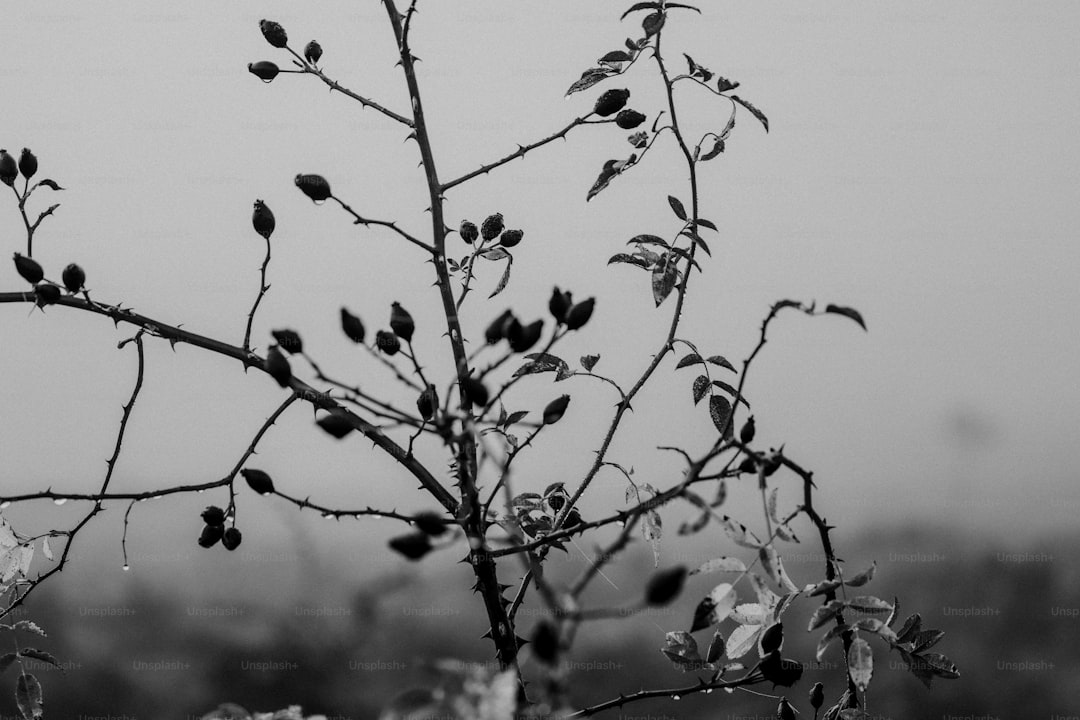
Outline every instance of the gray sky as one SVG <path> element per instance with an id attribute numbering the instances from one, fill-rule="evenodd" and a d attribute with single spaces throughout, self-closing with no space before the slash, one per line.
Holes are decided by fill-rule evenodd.
<path id="1" fill-rule="evenodd" d="M 680 51 L 743 86 L 737 91 L 770 116 L 770 135 L 743 113 L 725 154 L 703 168 L 702 212 L 721 227 L 703 280 L 694 279 L 683 335 L 739 364 L 752 347 L 768 304 L 784 297 L 855 306 L 867 319 L 869 334 L 842 318 L 781 317 L 748 385 L 763 445 L 785 443 L 790 455 L 816 471 L 826 512 L 848 524 L 926 520 L 1020 536 L 1073 528 L 1080 503 L 1074 429 L 1080 421 L 1080 390 L 1074 378 L 1080 338 L 1076 327 L 1080 158 L 1076 3 L 771 3 L 704 3 L 705 15 L 676 14 L 663 35 L 669 63 L 682 71 Z M 39 230 L 34 252 L 52 278 L 71 260 L 84 265 L 92 295 L 239 345 L 257 284 L 263 244 L 249 226 L 252 200 L 264 198 L 277 215 L 269 293 L 256 320 L 255 343 L 265 349 L 270 328 L 295 327 L 324 368 L 376 389 L 390 380 L 339 334 L 337 311 L 346 304 L 374 330 L 385 326 L 390 302 L 398 299 L 417 317 L 420 351 L 433 369 L 443 352 L 430 269 L 418 251 L 379 229 L 358 229 L 335 207 L 315 207 L 291 185 L 296 173 L 320 172 L 357 211 L 424 234 L 426 197 L 415 150 L 400 126 L 300 75 L 283 75 L 266 86 L 245 70 L 248 61 L 289 59 L 266 44 L 256 26 L 262 16 L 282 22 L 296 48 L 317 37 L 325 51 L 321 66 L 344 85 L 404 113 L 408 106 L 380 2 L 326 2 L 299 12 L 291 2 L 245 2 L 162 8 L 113 2 L 6 7 L 0 147 L 35 150 L 42 174 L 63 184 L 62 209 Z M 562 141 L 449 193 L 450 224 L 500 211 L 524 232 L 509 291 L 490 302 L 478 291 L 466 303 L 466 327 L 477 331 L 509 304 L 524 318 L 543 317 L 552 284 L 599 297 L 593 322 L 563 348 L 566 358 L 599 351 L 602 369 L 625 381 L 644 366 L 666 327 L 670 306 L 653 309 L 644 273 L 604 264 L 633 234 L 674 232 L 666 195 L 688 196 L 684 170 L 657 152 L 586 205 L 585 195 L 604 161 L 630 153 L 622 131 L 607 126 L 579 128 Z M 653 116 L 662 98 L 648 62 L 625 77 L 564 100 L 570 82 L 639 27 L 617 17 L 626 3 L 422 1 L 413 41 L 442 177 L 447 180 L 560 128 L 589 109 L 603 87 L 631 87 L 631 106 Z M 8 305 L 0 313 L 0 447 L 4 488 L 95 488 L 133 380 L 134 353 L 115 346 L 132 332 L 85 314 Z M 283 394 L 271 380 L 190 348 L 150 342 L 145 393 L 137 406 L 115 487 L 144 488 L 216 479 L 226 473 Z M 319 433 L 303 409 L 291 413 L 267 437 L 256 461 L 294 492 L 332 503 L 417 506 L 411 483 L 360 439 L 340 445 Z M 629 424 L 613 456 L 659 486 L 673 481 L 671 458 L 641 449 L 674 442 L 700 448 L 711 436 L 704 410 L 689 414 L 691 371 L 668 366 Z M 552 386 L 546 378 L 531 385 L 509 409 L 537 409 L 562 391 L 574 394 L 573 412 L 544 438 L 516 481 L 523 491 L 579 476 L 614 399 L 593 383 Z M 132 514 L 141 542 L 189 546 L 200 506 L 225 500 L 222 493 Z M 305 536 L 322 530 L 247 494 L 240 513 Z M 721 129 L 729 108 L 684 90 L 690 133 Z M 0 203 L 0 238 L 9 254 L 25 244 L 11 197 Z M 622 485 L 613 476 L 599 483 L 593 510 L 622 503 Z M 119 512 L 99 522 L 98 538 L 117 541 Z M 9 263 L 0 275 L 4 291 L 24 287 Z M 31 207 L 55 201 L 42 189 Z"/>

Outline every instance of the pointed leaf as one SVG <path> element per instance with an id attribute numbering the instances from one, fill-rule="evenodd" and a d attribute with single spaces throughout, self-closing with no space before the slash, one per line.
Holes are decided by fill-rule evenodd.
<path id="1" fill-rule="evenodd" d="M 910 642 L 921 629 L 921 615 L 918 613 L 914 613 L 907 618 L 900 631 L 897 632 L 899 642 Z"/>
<path id="2" fill-rule="evenodd" d="M 769 122 L 766 116 L 757 108 L 747 101 L 735 95 L 731 95 L 731 99 L 737 102 L 749 111 L 752 115 L 760 121 L 767 133 L 769 130 Z"/>
<path id="3" fill-rule="evenodd" d="M 750 405 L 744 396 L 740 396 L 736 388 L 728 383 L 720 380 L 713 380 L 712 385 L 728 393 L 734 398 L 738 395 L 738 402 L 740 402 L 748 409 L 750 409 Z"/>
<path id="4" fill-rule="evenodd" d="M 18 679 L 16 689 L 16 698 L 19 709 L 25 719 L 29 720 L 43 717 L 42 696 L 42 691 L 40 683 L 34 675 L 27 673 L 22 673 Z"/>
<path id="5" fill-rule="evenodd" d="M 808 626 L 808 632 L 812 631 L 820 627 L 826 623 L 836 618 L 838 612 L 842 611 L 844 606 L 844 602 L 837 600 L 833 600 L 817 608 L 812 617 Z"/>
<path id="6" fill-rule="evenodd" d="M 722 396 L 713 394 L 710 398 L 709 406 L 710 408 L 710 416 L 714 425 L 719 432 L 724 432 L 726 436 L 731 434 L 732 430 L 729 420 L 732 410 L 730 402 Z"/>
<path id="7" fill-rule="evenodd" d="M 808 596 L 812 597 L 826 594 L 835 590 L 841 586 L 842 582 L 839 580 L 825 580 L 806 588 Z"/>
<path id="8" fill-rule="evenodd" d="M 577 92 L 585 90 L 616 73 L 609 68 L 601 67 L 597 68 L 591 68 L 583 72 L 580 78 L 572 84 L 565 94 L 567 96 Z"/>
<path id="9" fill-rule="evenodd" d="M 850 579 L 845 581 L 844 584 L 850 587 L 859 587 L 868 583 L 874 576 L 876 569 L 876 560 L 869 568 L 857 574 Z"/>
<path id="10" fill-rule="evenodd" d="M 698 353 L 690 353 L 679 360 L 676 366 L 676 370 L 695 364 L 704 364 L 704 361 Z"/>
<path id="11" fill-rule="evenodd" d="M 500 280 L 496 287 L 488 297 L 489 300 L 502 292 L 506 287 L 509 281 L 513 258 L 507 253 L 508 260 Z"/>
<path id="12" fill-rule="evenodd" d="M 55 191 L 60 191 L 65 189 L 57 184 L 54 180 L 48 179 L 43 179 L 34 185 L 34 189 L 39 186 L 44 186 L 49 188 Z"/>
<path id="13" fill-rule="evenodd" d="M 860 692 L 864 692 L 870 683 L 873 672 L 873 654 L 868 642 L 862 638 L 855 638 L 852 643 L 848 655 L 848 668 L 851 679 Z"/>
<path id="14" fill-rule="evenodd" d="M 679 278 L 679 273 L 675 256 L 665 252 L 660 263 L 652 271 L 652 288 L 655 305 L 659 307 L 674 288 Z"/>
<path id="15" fill-rule="evenodd" d="M 681 201 L 676 197 L 669 195 L 668 198 L 668 202 L 676 216 L 683 221 L 687 221 L 687 213 Z"/>
<path id="16" fill-rule="evenodd" d="M 620 16 L 620 20 L 624 19 L 633 12 L 647 9 L 656 10 L 660 8 L 660 2 L 637 2 L 627 10 Z"/>
<path id="17" fill-rule="evenodd" d="M 866 331 L 867 329 L 866 325 L 860 313 L 852 308 L 830 304 L 826 306 L 825 312 L 827 313 L 838 314 L 849 318 L 857 323 Z"/>
<path id="18" fill-rule="evenodd" d="M 580 363 L 587 372 L 591 372 L 599 360 L 601 355 L 596 355 L 585 355 L 580 358 Z"/>
<path id="19" fill-rule="evenodd" d="M 817 645 L 815 655 L 818 662 L 822 661 L 826 652 L 831 645 L 840 638 L 843 632 L 848 629 L 848 626 L 843 626 L 837 625 L 830 628 L 820 639 Z"/>
<path id="20" fill-rule="evenodd" d="M 737 600 L 737 594 L 732 585 L 724 582 L 714 587 L 712 591 L 700 601 L 695 611 L 690 632 L 696 631 L 719 623 L 728 617 L 735 607 Z"/>
<path id="21" fill-rule="evenodd" d="M 943 637 L 945 633 L 943 631 L 931 629 L 918 632 L 911 641 L 913 646 L 912 652 L 916 653 L 920 653 L 931 648 L 939 642 Z"/>
<path id="22" fill-rule="evenodd" d="M 499 260 L 511 257 L 510 253 L 503 247 L 494 247 L 483 251 L 478 255 L 481 257 L 488 260 L 493 261 Z"/>
<path id="23" fill-rule="evenodd" d="M 619 253 L 614 255 L 608 260 L 608 264 L 622 263 L 631 264 L 646 269 L 650 267 L 649 263 L 644 257 L 637 255 L 633 255 L 625 253 Z"/>
<path id="24" fill-rule="evenodd" d="M 524 356 L 530 361 L 516 370 L 513 375 L 517 377 L 524 375 L 553 371 L 569 373 L 569 367 L 567 363 L 559 357 L 546 353 L 534 353 Z"/>
<path id="25" fill-rule="evenodd" d="M 747 569 L 745 563 L 740 559 L 736 557 L 719 557 L 707 561 L 697 568 L 689 572 L 690 576 L 697 574 L 705 574 L 715 572 L 743 572 Z"/>
<path id="26" fill-rule="evenodd" d="M 885 601 L 873 596 L 857 596 L 847 602 L 848 607 L 856 611 L 869 614 L 886 613 L 892 611 L 892 606 Z"/>
<path id="27" fill-rule="evenodd" d="M 732 541 L 743 547 L 755 549 L 762 547 L 761 541 L 749 530 L 741 523 L 732 519 L 725 515 L 720 521 L 725 532 Z"/>
<path id="28" fill-rule="evenodd" d="M 923 661 L 934 675 L 948 679 L 955 679 L 959 678 L 960 674 L 956 665 L 947 657 L 939 653 L 924 653 L 915 657 Z"/>
<path id="29" fill-rule="evenodd" d="M 504 427 L 508 427 L 518 422 L 528 415 L 528 411 L 516 411 L 511 413 L 506 417 L 505 422 L 502 423 Z"/>
<path id="30" fill-rule="evenodd" d="M 702 218 L 698 218 L 697 223 L 696 221 L 697 226 L 704 227 L 718 232 L 717 226 L 712 221 Z"/>
<path id="31" fill-rule="evenodd" d="M 19 651 L 19 656 L 35 659 L 63 670 L 63 668 L 57 659 L 48 652 L 32 648 L 24 648 Z"/>
<path id="32" fill-rule="evenodd" d="M 710 385 L 708 376 L 703 375 L 696 378 L 693 384 L 692 393 L 693 391 L 693 399 L 695 406 L 699 403 L 706 393 Z"/>
<path id="33" fill-rule="evenodd" d="M 46 559 L 50 561 L 54 560 L 54 556 L 50 546 L 49 539 L 47 536 L 42 539 L 42 552 Z"/>
<path id="34" fill-rule="evenodd" d="M 620 50 L 617 50 L 609 52 L 599 59 L 598 62 L 603 63 L 627 62 L 633 59 L 626 51 Z"/>
<path id="35" fill-rule="evenodd" d="M 725 639 L 718 628 L 714 634 L 707 651 L 706 658 L 706 662 L 710 663 L 714 663 L 718 662 L 725 652 Z"/>
<path id="36" fill-rule="evenodd" d="M 715 355 L 707 358 L 707 362 L 727 369 L 733 372 L 736 372 L 735 368 L 724 356 Z"/>
<path id="37" fill-rule="evenodd" d="M 665 646 L 660 651 L 684 670 L 688 666 L 699 666 L 702 662 L 698 649 L 696 641 L 692 635 L 685 631 L 672 631 L 665 634 Z"/>
<path id="38" fill-rule="evenodd" d="M 660 551 L 660 540 L 662 536 L 662 523 L 660 515 L 654 510 L 649 510 L 642 519 L 641 527 L 644 539 L 649 542 L 652 548 L 654 556 L 654 567 L 659 567 Z"/>
<path id="39" fill-rule="evenodd" d="M 760 634 L 764 631 L 764 625 L 757 625 L 747 624 L 736 627 L 728 637 L 726 652 L 728 657 L 732 659 L 736 659 L 743 656 L 755 647 Z"/>
<path id="40" fill-rule="evenodd" d="M 719 156 L 725 149 L 726 145 L 725 140 L 717 138 L 714 141 L 713 147 L 704 154 L 699 157 L 700 162 L 705 162 L 713 159 Z"/>

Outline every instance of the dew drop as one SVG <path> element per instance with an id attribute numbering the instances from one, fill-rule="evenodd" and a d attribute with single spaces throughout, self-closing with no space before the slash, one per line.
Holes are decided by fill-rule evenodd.
<path id="1" fill-rule="evenodd" d="M 674 695 L 672 695 L 672 700 L 677 701 L 679 701 L 681 698 L 682 697 L 676 694 Z"/>
<path id="2" fill-rule="evenodd" d="M 122 567 L 122 569 L 124 572 L 128 572 L 130 570 L 130 566 L 129 565 L 125 563 Z"/>
<path id="3" fill-rule="evenodd" d="M 60 506 L 64 505 L 67 501 L 67 499 L 65 498 L 58 498 L 53 501 L 55 505 Z"/>
<path id="4" fill-rule="evenodd" d="M 326 201 L 324 200 L 316 200 L 314 201 L 313 201 L 315 205 L 320 206 L 324 205 Z"/>
<path id="5" fill-rule="evenodd" d="M 11 501 L 3 501 L 0 505 L 0 510 L 5 509 L 11 506 Z"/>
<path id="6" fill-rule="evenodd" d="M 272 78 L 270 79 L 262 79 L 262 82 L 264 82 L 264 84 L 270 84 L 268 83 L 272 82 Z"/>

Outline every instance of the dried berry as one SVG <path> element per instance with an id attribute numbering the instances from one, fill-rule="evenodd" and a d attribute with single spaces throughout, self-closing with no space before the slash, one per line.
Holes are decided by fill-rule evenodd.
<path id="1" fill-rule="evenodd" d="M 623 109 L 617 114 L 615 122 L 621 129 L 633 129 L 641 125 L 647 118 L 643 113 L 630 109 Z"/>
<path id="2" fill-rule="evenodd" d="M 49 283 L 40 283 L 35 286 L 36 304 L 40 307 L 56 303 L 61 298 L 61 290 L 59 286 Z"/>
<path id="3" fill-rule="evenodd" d="M 526 352 L 538 342 L 542 333 L 543 325 L 544 320 L 540 319 L 533 322 L 528 325 L 523 326 L 515 320 L 507 330 L 507 336 L 512 352 L 522 353 Z"/>
<path id="4" fill-rule="evenodd" d="M 473 243 L 479 236 L 479 231 L 475 223 L 466 220 L 461 223 L 459 230 L 459 234 L 465 243 Z"/>
<path id="5" fill-rule="evenodd" d="M 331 190 L 329 184 L 326 179 L 319 175 L 315 174 L 298 174 L 294 181 L 297 187 L 301 189 L 303 193 L 315 202 L 320 203 L 332 196 Z"/>
<path id="6" fill-rule="evenodd" d="M 417 408 L 422 418 L 426 421 L 431 420 L 438 406 L 438 399 L 435 386 L 430 384 L 420 394 L 416 402 Z"/>
<path id="7" fill-rule="evenodd" d="M 18 171 L 17 164 L 15 158 L 4 149 L 0 149 L 0 181 L 9 186 L 13 185 L 14 181 L 17 177 Z"/>
<path id="8" fill-rule="evenodd" d="M 581 302 L 574 304 L 567 312 L 565 321 L 566 325 L 569 330 L 575 330 L 579 329 L 585 325 L 592 315 L 595 304 L 595 298 L 589 298 Z"/>
<path id="9" fill-rule="evenodd" d="M 263 19 L 259 23 L 260 29 L 265 39 L 273 46 L 277 48 L 282 48 L 286 47 L 288 40 L 286 32 L 282 26 L 276 22 Z"/>
<path id="10" fill-rule="evenodd" d="M 241 532 L 236 527 L 230 527 L 224 531 L 222 538 L 222 544 L 227 550 L 232 551 L 236 549 L 241 544 L 242 538 Z"/>
<path id="11" fill-rule="evenodd" d="M 557 423 L 563 416 L 568 406 L 570 399 L 569 395 L 565 394 L 548 403 L 543 412 L 543 424 L 548 425 Z"/>
<path id="12" fill-rule="evenodd" d="M 244 478 L 251 489 L 257 493 L 262 495 L 269 494 L 274 492 L 274 486 L 271 478 L 266 472 L 256 469 L 244 469 L 239 472 Z"/>
<path id="13" fill-rule="evenodd" d="M 274 63 L 269 61 L 261 61 L 248 64 L 248 70 L 265 82 L 271 82 L 277 75 L 280 71 L 279 67 Z"/>
<path id="14" fill-rule="evenodd" d="M 198 540 L 198 544 L 205 548 L 209 548 L 216 544 L 224 536 L 224 529 L 223 525 L 214 525 L 206 524 L 203 529 Z"/>
<path id="15" fill-rule="evenodd" d="M 207 525 L 223 525 L 225 521 L 225 511 L 221 508 L 217 506 L 209 506 L 201 513 L 201 517 Z"/>
<path id="16" fill-rule="evenodd" d="M 750 444 L 754 438 L 756 431 L 754 416 L 750 416 L 746 421 L 740 430 L 740 439 L 743 444 Z"/>
<path id="17" fill-rule="evenodd" d="M 312 40 L 304 47 L 304 56 L 306 61 L 311 64 L 314 65 L 318 63 L 323 53 L 321 46 L 316 40 Z"/>
<path id="18" fill-rule="evenodd" d="M 347 413 L 341 410 L 335 410 L 317 420 L 316 424 L 333 437 L 339 439 L 343 438 L 354 429 L 353 422 Z"/>
<path id="19" fill-rule="evenodd" d="M 400 341 L 396 335 L 389 331 L 380 330 L 376 334 L 376 347 L 389 356 L 393 356 L 400 351 Z"/>
<path id="20" fill-rule="evenodd" d="M 272 330 L 271 334 L 281 348 L 291 355 L 294 354 L 299 354 L 303 352 L 303 348 L 302 339 L 296 331 L 289 329 L 282 329 L 278 330 Z"/>
<path id="21" fill-rule="evenodd" d="M 783 623 L 777 622 L 768 627 L 762 635 L 760 643 L 762 655 L 780 650 L 783 642 Z"/>
<path id="22" fill-rule="evenodd" d="M 35 155 L 27 148 L 23 148 L 18 163 L 18 169 L 25 179 L 29 179 L 37 172 L 38 166 L 38 161 Z"/>
<path id="23" fill-rule="evenodd" d="M 602 117 L 607 117 L 616 113 L 624 107 L 630 95 L 629 89 L 610 89 L 603 93 L 598 99 L 594 107 L 593 112 Z"/>
<path id="24" fill-rule="evenodd" d="M 440 536 L 446 532 L 446 521 L 437 513 L 428 511 L 420 513 L 413 518 L 414 523 L 419 530 L 429 536 Z"/>
<path id="25" fill-rule="evenodd" d="M 492 240 L 500 235 L 504 228 L 504 221 L 502 213 L 496 213 L 487 217 L 483 222 L 481 226 L 481 235 L 484 241 L 488 241 Z"/>
<path id="26" fill-rule="evenodd" d="M 410 560 L 419 560 L 433 548 L 427 535 L 421 532 L 416 532 L 393 538 L 388 543 L 390 548 L 403 555 Z"/>
<path id="27" fill-rule="evenodd" d="M 572 305 L 572 295 L 570 291 L 561 292 L 556 285 L 549 301 L 548 307 L 550 312 L 558 324 L 562 324 L 565 322 L 567 313 Z"/>
<path id="28" fill-rule="evenodd" d="M 365 328 L 360 318 L 350 313 L 346 308 L 341 307 L 341 324 L 343 331 L 348 338 L 359 344 L 364 342 L 365 336 Z"/>
<path id="29" fill-rule="evenodd" d="M 757 460 L 752 456 L 748 456 L 742 460 L 742 461 L 738 467 L 739 473 L 757 473 Z"/>
<path id="30" fill-rule="evenodd" d="M 822 683 L 818 682 L 811 688 L 809 695 L 809 699 L 812 707 L 816 710 L 820 709 L 824 701 L 824 689 Z"/>
<path id="31" fill-rule="evenodd" d="M 673 601 L 681 592 L 687 576 L 687 570 L 685 566 L 681 565 L 654 573 L 646 585 L 645 598 L 647 604 L 653 606 L 663 606 Z"/>
<path id="32" fill-rule="evenodd" d="M 508 327 L 515 319 L 511 310 L 507 309 L 488 326 L 485 331 L 485 339 L 488 344 L 494 344 L 507 337 Z"/>
<path id="33" fill-rule="evenodd" d="M 541 661 L 550 665 L 557 657 L 559 642 L 557 629 L 548 620 L 543 620 L 535 628 L 532 635 L 533 654 Z"/>
<path id="34" fill-rule="evenodd" d="M 16 269 L 20 276 L 28 282 L 34 284 L 41 282 L 44 276 L 43 269 L 39 263 L 33 259 L 22 255 L 16 252 L 13 257 Z"/>
<path id="35" fill-rule="evenodd" d="M 85 283 L 86 275 L 82 268 L 78 264 L 71 263 L 65 267 L 62 273 L 62 280 L 66 289 L 71 293 L 75 293 L 82 289 Z"/>
<path id="36" fill-rule="evenodd" d="M 268 351 L 265 363 L 265 369 L 278 383 L 283 388 L 288 386 L 292 378 L 291 368 L 287 359 L 277 346 L 272 346 Z"/>
<path id="37" fill-rule="evenodd" d="M 275 219 L 273 213 L 264 203 L 261 199 L 256 199 L 254 203 L 254 209 L 252 217 L 253 229 L 268 241 L 275 228 Z"/>
<path id="38" fill-rule="evenodd" d="M 506 248 L 514 247 L 520 243 L 523 237 L 523 231 L 519 230 L 506 230 L 502 232 L 500 239 L 500 245 Z"/>
<path id="39" fill-rule="evenodd" d="M 410 343 L 415 329 L 415 324 L 411 315 L 397 302 L 393 302 L 389 324 L 395 335 Z"/>
<path id="40" fill-rule="evenodd" d="M 489 399 L 489 393 L 485 385 L 479 380 L 473 377 L 468 377 L 462 384 L 462 389 L 465 396 L 471 403 L 480 407 L 485 407 Z"/>
<path id="41" fill-rule="evenodd" d="M 791 687 L 801 678 L 803 671 L 802 665 L 797 661 L 781 658 L 779 651 L 773 651 L 765 655 L 759 666 L 765 680 L 772 683 L 774 687 L 778 686 Z"/>

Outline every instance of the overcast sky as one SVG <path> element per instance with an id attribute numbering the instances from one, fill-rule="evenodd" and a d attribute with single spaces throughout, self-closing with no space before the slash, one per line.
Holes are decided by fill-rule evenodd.
<path id="1" fill-rule="evenodd" d="M 784 443 L 791 456 L 817 472 L 823 506 L 840 524 L 935 522 L 1023 537 L 1076 527 L 1080 388 L 1077 382 L 1078 221 L 1080 5 L 1068 2 L 704 3 L 704 15 L 674 14 L 663 37 L 669 63 L 682 71 L 682 53 L 742 85 L 738 92 L 770 116 L 770 134 L 743 113 L 723 156 L 703 167 L 702 214 L 721 226 L 703 279 L 695 278 L 681 334 L 741 365 L 770 303 L 785 297 L 856 306 L 868 321 L 869 334 L 840 317 L 782 316 L 748 384 L 763 446 Z M 358 228 L 335 206 L 314 207 L 291 183 L 297 173 L 320 172 L 356 211 L 427 233 L 426 198 L 416 150 L 399 125 L 298 74 L 263 84 L 245 70 L 249 61 L 289 59 L 265 43 L 256 25 L 263 16 L 283 23 L 295 48 L 316 37 L 325 49 L 321 67 L 344 85 L 405 114 L 409 109 L 384 12 L 377 1 L 323 3 L 299 11 L 294 3 L 245 1 L 162 7 L 113 2 L 5 7 L 0 146 L 36 152 L 41 174 L 62 184 L 61 209 L 38 231 L 34 254 L 53 278 L 72 260 L 85 267 L 93 296 L 240 345 L 264 247 L 249 225 L 252 201 L 262 197 L 278 216 L 268 294 L 256 320 L 255 343 L 264 351 L 271 328 L 294 327 L 325 369 L 374 389 L 392 387 L 389 377 L 341 337 L 337 309 L 346 304 L 374 330 L 386 326 L 390 301 L 399 300 L 416 316 L 423 362 L 447 378 L 432 272 L 419 251 L 379 228 Z M 666 195 L 689 196 L 670 141 L 586 205 L 585 196 L 604 161 L 629 154 L 624 132 L 605 126 L 578 128 L 567 138 L 448 193 L 449 224 L 499 211 L 525 233 L 508 292 L 488 302 L 498 271 L 491 268 L 465 306 L 465 327 L 476 332 L 509 304 L 525 319 L 543 316 L 552 284 L 598 299 L 594 321 L 566 345 L 565 356 L 601 353 L 599 369 L 629 382 L 661 340 L 672 307 L 653 308 L 645 273 L 605 263 L 633 234 L 675 232 Z M 654 116 L 662 100 L 651 63 L 591 91 L 563 98 L 571 81 L 641 28 L 617 18 L 626 3 L 421 1 L 413 39 L 441 177 L 454 177 L 563 127 L 608 87 L 630 87 L 632 107 Z M 132 330 L 81 312 L 0 306 L 0 480 L 4 488 L 96 488 L 134 377 L 134 352 L 115 348 Z M 149 341 L 146 387 L 136 409 L 114 487 L 142 489 L 222 477 L 284 394 L 270 379 L 190 348 Z M 331 503 L 419 508 L 411 482 L 358 437 L 339 445 L 313 428 L 309 410 L 297 407 L 267 436 L 256 462 L 291 491 Z M 658 486 L 677 481 L 670 457 L 647 450 L 656 445 L 704 446 L 712 429 L 703 410 L 690 410 L 691 372 L 668 364 L 629 422 L 613 456 Z M 577 380 L 554 386 L 545 378 L 529 385 L 509 409 L 534 409 L 564 391 L 576 398 L 565 421 L 543 437 L 516 479 L 522 491 L 580 477 L 615 399 L 599 385 Z M 221 493 L 134 513 L 130 531 L 148 546 L 192 546 L 200 507 L 226 499 Z M 253 547 L 261 542 L 252 520 L 307 538 L 320 523 L 244 493 L 240 524 Z M 686 89 L 683 121 L 694 134 L 722 128 L 730 107 Z M 9 195 L 0 204 L 0 237 L 6 253 L 25 249 L 21 220 Z M 117 564 L 121 514 L 116 511 L 93 531 Z M 622 504 L 622 485 L 614 476 L 599 484 L 593 510 Z M 10 261 L 0 273 L 0 290 L 24 288 Z M 39 210 L 55 198 L 42 189 L 30 205 Z"/>

